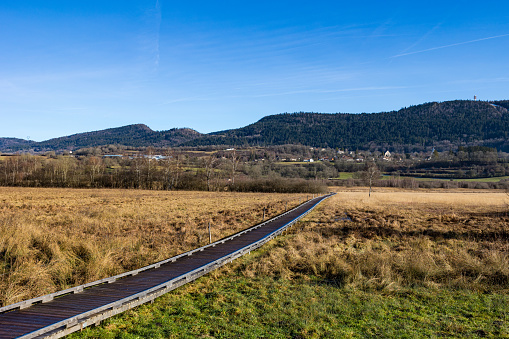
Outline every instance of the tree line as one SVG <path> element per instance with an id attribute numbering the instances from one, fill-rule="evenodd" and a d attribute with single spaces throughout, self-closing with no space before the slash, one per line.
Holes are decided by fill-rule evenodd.
<path id="1" fill-rule="evenodd" d="M 0 163 L 0 185 L 5 186 L 85 188 L 116 188 L 139 189 L 176 190 L 212 190 L 291 192 L 302 192 L 317 193 L 325 190 L 325 186 L 317 182 L 308 183 L 304 180 L 282 178 L 278 175 L 266 176 L 252 174 L 253 166 L 246 165 L 240 155 L 233 152 L 229 154 L 217 154 L 198 157 L 191 157 L 183 153 L 168 151 L 165 156 L 156 158 L 149 149 L 147 154 L 140 155 L 116 157 L 56 155 L 46 156 L 36 156 L 28 154 L 16 156 L 6 156 Z"/>

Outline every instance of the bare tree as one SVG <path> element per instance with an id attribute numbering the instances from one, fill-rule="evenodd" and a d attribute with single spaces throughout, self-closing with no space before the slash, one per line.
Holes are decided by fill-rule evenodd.
<path id="1" fill-rule="evenodd" d="M 231 153 L 231 184 L 234 185 L 235 177 L 235 173 L 237 169 L 239 161 L 239 157 L 236 153 L 236 151 L 234 148 Z"/>
<path id="2" fill-rule="evenodd" d="M 11 166 L 12 174 L 12 184 L 15 185 L 17 184 L 20 174 L 20 156 L 16 155 L 17 156 L 13 156 L 8 159 Z"/>
<path id="3" fill-rule="evenodd" d="M 154 152 L 155 152 L 154 148 L 150 146 L 146 150 L 145 161 L 146 179 L 146 183 L 145 188 L 152 189 L 153 189 L 153 180 L 154 172 L 157 162 L 154 158 Z"/>
<path id="4" fill-rule="evenodd" d="M 95 181 L 97 177 L 101 174 L 103 170 L 103 166 L 102 159 L 98 157 L 94 156 L 92 156 L 87 158 L 86 165 L 86 170 L 89 176 L 91 186 L 95 186 Z M 55 173 L 57 169 L 55 165 Z"/>
<path id="5" fill-rule="evenodd" d="M 62 185 L 65 186 L 71 186 L 72 177 L 72 173 L 75 171 L 77 164 L 76 165 L 76 160 L 74 157 L 66 156 L 59 156 L 58 161 L 58 170 L 60 173 L 60 180 L 62 181 Z"/>
<path id="6" fill-rule="evenodd" d="M 172 168 L 173 154 L 171 150 L 166 148 L 164 154 L 165 156 L 162 161 L 163 171 L 163 189 L 169 190 L 173 187 L 171 186 L 172 174 Z"/>
<path id="7" fill-rule="evenodd" d="M 135 155 L 132 160 L 130 168 L 134 175 L 133 174 L 134 183 L 133 187 L 138 188 L 142 188 L 142 175 L 141 177 L 142 171 L 143 161 L 144 161 L 143 157 L 139 155 Z"/>
<path id="8" fill-rule="evenodd" d="M 178 187 L 180 178 L 184 169 L 183 166 L 186 159 L 186 156 L 180 153 L 176 153 L 174 157 L 174 159 L 172 169 L 173 173 L 172 178 L 172 182 L 174 187 Z"/>
<path id="9" fill-rule="evenodd" d="M 380 179 L 381 173 L 376 164 L 377 163 L 371 162 L 367 162 L 364 170 L 361 175 L 362 180 L 367 184 L 369 185 L 369 196 L 370 198 L 373 183 Z"/>
<path id="10" fill-rule="evenodd" d="M 55 162 L 51 159 L 45 159 L 44 164 L 44 176 L 46 183 L 48 180 L 50 185 L 53 185 L 57 177 L 58 172 L 57 169 Z"/>
<path id="11" fill-rule="evenodd" d="M 211 181 L 214 174 L 215 167 L 217 163 L 218 159 L 216 157 L 212 156 L 207 156 L 203 158 L 202 159 L 205 172 L 206 186 L 208 191 L 211 191 Z"/>
<path id="12" fill-rule="evenodd" d="M 186 159 L 182 153 L 175 151 L 167 147 L 164 152 L 165 156 L 161 163 L 163 170 L 162 176 L 163 178 L 163 188 L 167 190 L 171 190 L 178 187 L 180 178 L 182 173 L 184 169 L 184 163 Z"/>

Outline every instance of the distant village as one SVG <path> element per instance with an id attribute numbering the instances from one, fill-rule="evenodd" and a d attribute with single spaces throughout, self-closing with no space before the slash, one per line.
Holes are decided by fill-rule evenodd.
<path id="1" fill-rule="evenodd" d="M 360 151 L 338 150 L 331 156 L 318 156 L 314 158 L 310 157 L 300 158 L 296 157 L 280 158 L 279 161 L 286 162 L 301 162 L 312 163 L 317 161 L 328 162 L 340 161 L 362 163 L 366 161 L 376 161 L 380 160 L 390 162 L 398 162 L 409 159 L 418 160 L 424 160 L 429 161 L 433 159 L 433 156 L 438 154 L 434 148 L 429 152 L 422 152 L 409 154 L 391 153 L 388 149 L 384 153 L 377 151 L 373 152 L 367 151 Z M 330 149 L 321 148 L 319 149 L 321 153 L 330 153 Z M 314 148 L 310 148 L 310 151 L 314 151 Z"/>

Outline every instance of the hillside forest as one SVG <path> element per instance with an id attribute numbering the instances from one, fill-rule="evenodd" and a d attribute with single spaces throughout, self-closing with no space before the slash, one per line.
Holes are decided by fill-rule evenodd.
<path id="1" fill-rule="evenodd" d="M 496 148 L 497 150 L 509 152 L 509 101 L 484 101 L 457 100 L 442 102 L 431 102 L 403 108 L 398 111 L 354 114 L 348 113 L 325 113 L 303 112 L 269 115 L 256 122 L 244 127 L 206 134 L 202 134 L 190 128 L 174 128 L 157 132 L 142 124 L 137 124 L 97 131 L 81 133 L 38 142 L 13 138 L 0 138 L 0 151 L 12 153 L 20 151 L 35 153 L 50 151 L 62 152 L 106 145 L 121 145 L 131 147 L 199 147 L 220 145 L 227 147 L 266 147 L 291 144 L 325 148 L 346 148 L 355 150 L 384 151 L 388 149 L 399 152 L 419 152 L 434 148 L 440 151 L 455 150 L 459 147 L 480 146 Z"/>

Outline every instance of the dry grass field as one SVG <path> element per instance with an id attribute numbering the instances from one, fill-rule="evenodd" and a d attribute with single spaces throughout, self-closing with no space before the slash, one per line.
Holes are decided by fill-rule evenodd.
<path id="1" fill-rule="evenodd" d="M 370 199 L 367 189 L 345 190 L 325 201 L 288 232 L 254 252 L 158 299 L 151 305 L 145 305 L 108 320 L 98 327 L 74 334 L 73 338 L 372 338 L 509 338 L 509 198 L 506 194 L 487 191 L 416 190 L 411 191 L 376 188 Z"/>
<path id="2" fill-rule="evenodd" d="M 14 188 L 0 187 L 0 305 L 5 305 L 141 267 L 208 243 L 208 222 L 212 224 L 213 241 L 262 221 L 263 207 L 267 208 L 267 216 L 272 216 L 296 205 L 309 195 L 303 194 L 267 194 L 245 193 L 188 192 L 92 189 L 83 190 L 73 189 L 58 189 Z"/>
<path id="3" fill-rule="evenodd" d="M 284 244 L 265 254 L 265 258 L 252 263 L 244 268 L 246 276 L 265 275 L 281 275 L 290 279 L 297 276 L 315 276 L 347 287 L 389 290 L 419 286 L 433 288 L 446 287 L 509 292 L 509 196 L 504 193 L 485 191 L 481 192 L 440 190 L 418 191 L 387 189 L 377 189 L 369 198 L 366 189 L 340 191 L 321 205 L 293 230 L 294 234 L 286 240 Z"/>

